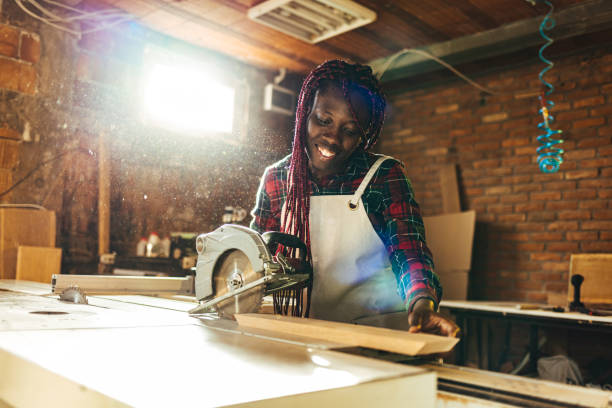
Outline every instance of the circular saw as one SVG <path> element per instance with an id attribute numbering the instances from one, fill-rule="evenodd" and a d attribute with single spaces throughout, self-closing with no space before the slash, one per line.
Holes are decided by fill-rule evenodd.
<path id="1" fill-rule="evenodd" d="M 239 313 L 251 313 L 259 310 L 264 297 L 279 291 L 306 287 L 312 280 L 312 270 L 305 259 L 307 249 L 304 243 L 294 236 L 277 232 L 258 233 L 251 229 L 240 225 L 226 224 L 209 233 L 199 235 L 196 240 L 196 248 L 198 255 L 196 266 L 195 289 L 196 297 L 201 302 L 199 306 L 189 311 L 190 315 L 213 311 L 217 311 L 220 317 L 230 318 Z M 288 247 L 298 248 L 301 260 L 298 264 L 293 260 L 285 258 L 281 253 L 276 254 L 276 249 L 279 244 Z"/>

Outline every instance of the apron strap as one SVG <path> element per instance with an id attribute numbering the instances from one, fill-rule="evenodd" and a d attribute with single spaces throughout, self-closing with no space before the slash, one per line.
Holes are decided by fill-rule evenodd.
<path id="1" fill-rule="evenodd" d="M 371 167 L 367 173 L 356 191 L 352 197 L 349 201 L 349 208 L 353 209 L 353 210 L 357 208 L 362 195 L 367 187 L 369 183 L 382 163 L 386 160 L 392 158 L 389 156 L 381 155 Z"/>

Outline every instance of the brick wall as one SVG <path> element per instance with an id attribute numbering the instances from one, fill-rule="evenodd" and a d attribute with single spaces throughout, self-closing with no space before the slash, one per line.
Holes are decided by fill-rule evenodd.
<path id="1" fill-rule="evenodd" d="M 537 96 L 540 89 L 538 74 L 544 65 L 539 61 L 477 77 L 479 83 L 499 91 L 500 95 L 487 95 L 464 83 L 454 81 L 448 85 L 391 95 L 391 112 L 379 150 L 404 160 L 423 214 L 432 215 L 442 211 L 438 171 L 442 163 L 457 163 L 462 208 L 477 210 L 477 226 L 474 246 L 471 294 L 473 298 L 532 301 L 545 301 L 549 292 L 566 292 L 570 253 L 612 252 L 612 47 L 608 46 L 554 59 L 555 67 L 545 76 L 557 88 L 550 98 L 557 104 L 552 112 L 557 118 L 551 128 L 563 130 L 564 161 L 559 172 L 551 174 L 540 173 L 537 163 L 539 109 Z"/>
<path id="2" fill-rule="evenodd" d="M 40 40 L 37 34 L 22 29 L 8 24 L 0 24 L 0 89 L 4 89 L 34 96 L 37 92 L 38 63 L 40 56 Z M 19 157 L 21 133 L 0 119 L 0 192 L 7 190 L 13 184 L 15 168 L 19 165 Z M 10 202 L 11 193 L 10 192 L 0 197 L 0 202 Z"/>

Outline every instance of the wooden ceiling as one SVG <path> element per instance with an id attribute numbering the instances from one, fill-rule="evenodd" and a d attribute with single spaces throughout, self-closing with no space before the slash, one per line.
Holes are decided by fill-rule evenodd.
<path id="1" fill-rule="evenodd" d="M 341 58 L 357 62 L 366 63 L 389 56 L 404 48 L 419 48 L 495 29 L 514 22 L 543 16 L 549 9 L 540 1 L 534 6 L 524 0 L 357 0 L 357 2 L 377 12 L 377 20 L 373 23 L 313 45 L 294 38 L 250 20 L 246 11 L 264 0 L 97 0 L 102 3 L 120 8 L 134 15 L 143 25 L 190 43 L 228 55 L 254 66 L 275 70 L 282 67 L 297 73 L 305 73 L 326 59 Z M 591 0 L 552 0 L 557 11 L 573 7 Z"/>

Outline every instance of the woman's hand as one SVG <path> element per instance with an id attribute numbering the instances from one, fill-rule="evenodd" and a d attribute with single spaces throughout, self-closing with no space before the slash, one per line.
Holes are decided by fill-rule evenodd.
<path id="1" fill-rule="evenodd" d="M 423 298 L 418 300 L 413 308 L 413 309 L 408 318 L 410 326 L 409 333 L 415 333 L 420 332 L 445 336 L 454 337 L 458 337 L 460 331 L 458 326 L 452 321 L 434 311 L 434 304 L 432 300 Z"/>

